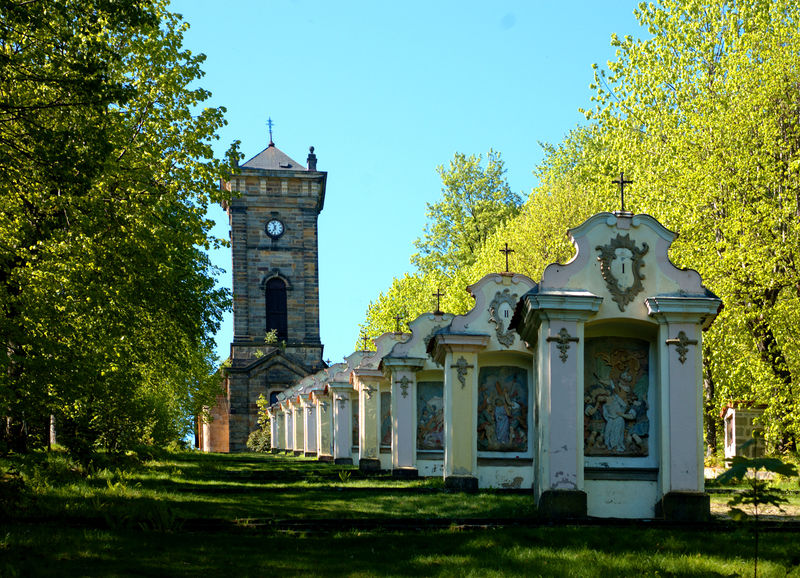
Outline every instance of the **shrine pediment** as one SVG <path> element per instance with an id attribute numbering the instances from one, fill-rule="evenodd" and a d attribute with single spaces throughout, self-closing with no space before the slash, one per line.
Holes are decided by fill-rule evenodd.
<path id="1" fill-rule="evenodd" d="M 447 313 L 425 313 L 408 323 L 411 334 L 410 338 L 405 341 L 395 344 L 385 358 L 399 359 L 427 359 L 427 349 L 434 335 L 453 321 L 454 315 Z"/>
<path id="2" fill-rule="evenodd" d="M 568 234 L 576 249 L 574 257 L 566 264 L 553 263 L 545 269 L 538 290 L 539 296 L 561 292 L 586 292 L 602 299 L 596 318 L 622 317 L 647 320 L 649 315 L 646 299 L 655 295 L 694 296 L 708 296 L 709 292 L 704 288 L 699 274 L 695 270 L 678 268 L 669 259 L 669 249 L 677 234 L 667 229 L 652 217 L 646 214 L 634 215 L 630 213 L 598 213 L 576 228 L 569 230 Z"/>
<path id="3" fill-rule="evenodd" d="M 476 301 L 474 307 L 465 314 L 456 316 L 448 327 L 440 332 L 451 334 L 478 334 L 490 336 L 488 348 L 494 350 L 525 350 L 525 346 L 520 341 L 510 325 L 516 305 L 520 298 L 537 285 L 526 275 L 510 273 L 488 274 L 467 289 Z"/>

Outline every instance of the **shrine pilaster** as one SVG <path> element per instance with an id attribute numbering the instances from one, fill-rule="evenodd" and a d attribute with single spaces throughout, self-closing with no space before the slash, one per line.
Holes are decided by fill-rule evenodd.
<path id="1" fill-rule="evenodd" d="M 658 507 L 663 515 L 670 518 L 670 510 L 677 508 L 681 512 L 687 509 L 707 514 L 710 507 L 709 496 L 704 493 L 703 442 L 703 412 L 702 389 L 698 386 L 702 381 L 702 330 L 712 322 L 720 308 L 720 300 L 715 297 L 656 296 L 646 299 L 648 314 L 658 322 L 658 348 L 660 393 L 661 421 L 665 426 L 666 435 L 661 436 L 660 492 L 662 496 Z"/>
<path id="2" fill-rule="evenodd" d="M 538 364 L 536 403 L 538 419 L 537 424 L 537 437 L 536 480 L 534 488 L 540 511 L 550 517 L 580 517 L 586 515 L 587 503 L 584 488 L 583 392 L 584 386 L 584 323 L 598 311 L 603 299 L 587 292 L 531 293 L 524 295 L 521 306 L 523 316 L 518 326 L 518 330 L 523 339 L 536 349 Z"/>
<path id="3" fill-rule="evenodd" d="M 319 390 L 312 393 L 312 399 L 315 406 L 317 455 L 318 461 L 325 462 L 333 462 L 332 411 L 331 398 L 328 392 Z"/>
<path id="4" fill-rule="evenodd" d="M 338 465 L 353 465 L 352 444 L 353 437 L 352 426 L 352 397 L 353 393 L 351 385 L 347 384 L 331 384 L 329 388 L 332 406 L 333 434 L 333 453 L 334 463 Z"/>
<path id="5" fill-rule="evenodd" d="M 474 491 L 478 489 L 477 465 L 477 402 L 478 380 L 478 353 L 489 344 L 490 336 L 481 334 L 453 334 L 446 333 L 436 335 L 432 344 L 433 358 L 444 367 L 444 463 L 443 472 L 446 487 L 459 490 Z"/>
<path id="6" fill-rule="evenodd" d="M 358 368 L 352 371 L 353 387 L 358 396 L 359 408 L 359 469 L 366 472 L 374 472 L 380 470 L 379 444 L 380 440 L 380 389 L 381 383 L 384 379 L 382 372 L 376 369 L 362 369 Z"/>
<path id="7" fill-rule="evenodd" d="M 391 383 L 392 449 L 392 471 L 393 477 L 402 478 L 415 478 L 418 474 L 416 463 L 416 433 L 417 429 L 416 386 L 416 374 L 425 364 L 425 359 L 417 359 L 385 357 L 382 361 L 382 366 L 384 373 Z"/>
<path id="8" fill-rule="evenodd" d="M 304 420 L 304 426 L 303 455 L 307 457 L 315 457 L 317 454 L 317 410 L 316 406 L 310 398 L 303 399 L 302 409 Z"/>

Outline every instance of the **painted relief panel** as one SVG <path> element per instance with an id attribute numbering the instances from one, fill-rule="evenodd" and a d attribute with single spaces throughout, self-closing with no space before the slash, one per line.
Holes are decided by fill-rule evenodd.
<path id="1" fill-rule="evenodd" d="M 352 447 L 359 447 L 359 416 L 358 399 L 353 396 L 355 399 L 352 400 L 351 409 L 352 407 L 352 417 L 351 421 L 352 427 Z"/>
<path id="2" fill-rule="evenodd" d="M 648 415 L 649 403 L 648 395 L 650 382 L 649 367 L 649 342 L 631 338 L 604 338 L 587 338 L 585 348 L 584 439 L 584 456 L 645 457 L 649 455 L 650 424 Z"/>
<path id="3" fill-rule="evenodd" d="M 479 374 L 477 443 L 478 451 L 525 452 L 528 448 L 528 406 L 529 402 L 527 369 L 517 367 L 481 367 Z"/>
<path id="4" fill-rule="evenodd" d="M 418 416 L 417 439 L 417 449 L 425 451 L 441 451 L 444 447 L 444 419 L 443 382 L 417 382 L 417 412 Z"/>
<path id="5" fill-rule="evenodd" d="M 392 434 L 391 427 L 391 392 L 383 392 L 380 394 L 381 410 L 381 428 L 380 432 L 381 437 L 380 442 L 381 447 L 391 447 Z"/>

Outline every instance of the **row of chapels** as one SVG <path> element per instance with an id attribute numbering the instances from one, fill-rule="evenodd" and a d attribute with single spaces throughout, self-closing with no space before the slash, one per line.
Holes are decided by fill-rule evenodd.
<path id="1" fill-rule="evenodd" d="M 224 394 L 201 429 L 200 444 L 205 451 L 243 451 L 249 433 L 257 427 L 257 398 L 269 396 L 273 449 L 340 463 L 357 463 L 363 470 L 391 470 L 397 477 L 440 476 L 452 489 L 531 488 L 541 510 L 554 516 L 582 516 L 695 519 L 709 515 L 709 496 L 704 493 L 701 413 L 702 331 L 712 323 L 722 304 L 706 289 L 696 271 L 676 269 L 667 256 L 674 235 L 651 217 L 623 212 L 599 213 L 569 232 L 577 253 L 569 263 L 548 265 L 539 283 L 517 273 L 490 274 L 468 288 L 476 303 L 470 312 L 455 316 L 439 312 L 424 314 L 409 323 L 409 333 L 387 333 L 375 340 L 376 351 L 360 351 L 329 367 L 323 362 L 319 331 L 317 219 L 325 198 L 326 173 L 318 171 L 312 147 L 305 168 L 270 144 L 225 185 L 236 194 L 228 206 L 233 252 L 234 336 Z M 266 344 L 264 333 L 275 328 L 282 346 Z"/>

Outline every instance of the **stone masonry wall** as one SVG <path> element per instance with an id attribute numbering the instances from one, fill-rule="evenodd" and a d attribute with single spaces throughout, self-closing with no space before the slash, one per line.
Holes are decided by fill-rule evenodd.
<path id="1" fill-rule="evenodd" d="M 323 367 L 319 329 L 318 245 L 317 224 L 324 184 L 324 173 L 311 172 L 243 169 L 242 174 L 232 179 L 231 188 L 240 195 L 233 199 L 228 208 L 231 231 L 233 270 L 234 339 L 231 350 L 233 366 L 240 368 L 231 374 L 229 398 L 230 406 L 230 451 L 244 451 L 248 434 L 257 427 L 257 400 L 260 395 L 291 386 L 296 380 Z M 288 338 L 282 352 L 297 364 L 278 364 L 260 368 L 257 351 L 266 352 L 264 336 L 267 332 L 264 283 L 275 275 L 287 282 L 287 312 Z M 277 240 L 266 235 L 265 225 L 270 219 L 280 219 L 286 230 Z"/>

